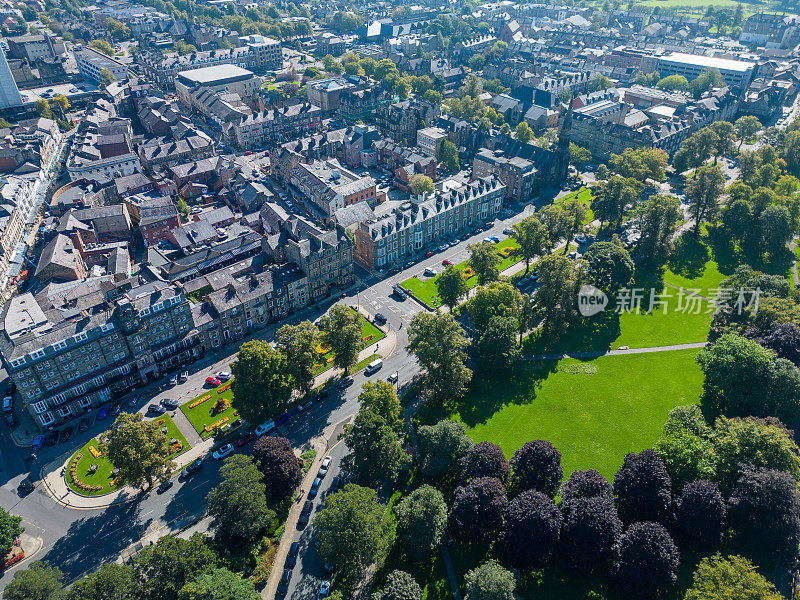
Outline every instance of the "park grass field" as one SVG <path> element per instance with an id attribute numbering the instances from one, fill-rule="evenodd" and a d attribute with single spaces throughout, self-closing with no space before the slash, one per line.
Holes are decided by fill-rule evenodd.
<path id="1" fill-rule="evenodd" d="M 659 437 L 669 410 L 676 406 L 698 402 L 702 385 L 702 373 L 695 360 L 697 349 L 600 357 L 588 362 L 570 359 L 524 363 L 509 373 L 498 374 L 497 378 L 477 376 L 453 417 L 466 425 L 470 436 L 477 442 L 487 440 L 499 445 L 508 458 L 526 442 L 535 439 L 550 440 L 561 453 L 565 477 L 574 470 L 594 468 L 610 480 L 622 462 L 625 454 L 649 448 Z"/>
<path id="2" fill-rule="evenodd" d="M 73 459 L 79 452 L 82 458 L 78 461 L 76 473 L 77 478 L 85 484 L 102 486 L 102 490 L 90 491 L 80 489 L 71 475 L 69 467 L 72 463 L 72 458 L 68 465 L 67 472 L 65 476 L 68 487 L 74 492 L 86 496 L 101 496 L 117 490 L 118 486 L 113 485 L 111 476 L 114 466 L 103 453 L 95 458 L 89 449 L 90 445 L 99 450 L 99 443 L 97 438 L 93 438 L 82 447 L 73 455 Z M 167 428 L 166 434 L 171 439 L 176 439 L 182 447 L 170 456 L 175 457 L 191 447 L 177 426 L 169 415 L 165 414 L 153 421 L 157 422 L 163 421 L 162 425 Z M 88 470 L 93 465 L 97 465 L 97 469 L 94 474 L 89 475 Z"/>
<path id="3" fill-rule="evenodd" d="M 229 382 L 216 388 L 209 388 L 196 398 L 189 402 L 183 404 L 179 407 L 200 436 L 205 439 L 211 436 L 213 432 L 211 425 L 217 423 L 221 426 L 230 424 L 238 419 L 238 412 L 232 407 L 233 393 Z M 219 399 L 226 399 L 230 404 L 225 410 L 215 411 L 215 405 Z M 205 401 L 201 402 L 194 406 L 190 405 L 207 396 Z"/>
<path id="4" fill-rule="evenodd" d="M 594 219 L 594 215 L 591 206 L 592 194 L 590 189 L 586 187 L 581 188 L 581 189 L 574 191 L 559 198 L 554 201 L 554 204 L 559 204 L 577 198 L 587 211 L 586 216 L 583 222 L 584 225 L 591 223 Z"/>

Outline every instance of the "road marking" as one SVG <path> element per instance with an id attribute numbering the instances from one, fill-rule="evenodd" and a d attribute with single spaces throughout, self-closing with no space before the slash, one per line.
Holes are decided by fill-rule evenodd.
<path id="1" fill-rule="evenodd" d="M 152 513 L 153 511 L 152 509 L 146 512 L 141 514 L 140 516 L 143 517 L 147 516 L 147 515 Z"/>

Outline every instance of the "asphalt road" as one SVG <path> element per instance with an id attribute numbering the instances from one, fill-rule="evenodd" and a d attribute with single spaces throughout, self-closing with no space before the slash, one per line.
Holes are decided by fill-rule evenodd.
<path id="1" fill-rule="evenodd" d="M 168 533 L 201 516 L 205 509 L 205 495 L 219 481 L 218 464 L 207 458 L 203 470 L 185 482 L 178 482 L 164 494 L 148 493 L 95 510 L 78 510 L 65 507 L 53 500 L 40 486 L 27 496 L 20 496 L 17 487 L 30 471 L 38 472 L 40 465 L 59 459 L 64 460 L 87 440 L 108 427 L 110 421 L 94 423 L 90 430 L 74 436 L 70 442 L 40 449 L 36 465 L 32 465 L 30 458 L 31 451 L 14 445 L 6 428 L 0 429 L 0 505 L 23 518 L 27 533 L 42 539 L 42 547 L 34 557 L 59 567 L 65 574 L 65 581 L 71 581 L 128 551 L 141 539 L 156 532 Z M 421 260 L 399 274 L 391 277 L 358 271 L 361 284 L 357 293 L 335 300 L 340 303 L 359 304 L 371 313 L 382 312 L 397 335 L 397 345 L 394 352 L 384 360 L 383 369 L 370 377 L 386 379 L 393 371 L 399 371 L 399 386 L 407 384 L 419 370 L 416 362 L 404 351 L 408 341 L 406 332 L 410 320 L 423 309 L 411 299 L 400 301 L 391 296 L 392 286 L 431 267 L 441 270 L 441 261 L 447 258 L 457 263 L 467 259 L 466 246 L 490 235 L 502 235 L 502 230 L 533 212 L 533 206 L 529 205 L 514 212 L 506 208 L 490 231 L 477 233 L 468 240 Z M 361 372 L 355 376 L 354 385 L 332 396 L 309 413 L 294 416 L 286 425 L 286 433 L 296 447 L 319 434 L 330 424 L 337 423 L 358 411 L 358 396 L 363 382 L 370 379 Z M 225 348 L 228 355 L 209 355 L 190 367 L 190 380 L 182 392 L 163 388 L 141 398 L 138 408 L 164 397 L 186 399 L 192 395 L 191 385 L 199 386 L 209 373 L 224 369 L 235 356 L 236 347 Z M 296 581 L 290 591 L 293 597 L 310 595 L 305 579 L 319 581 L 322 567 L 315 562 L 313 551 L 309 551 L 310 559 L 303 559 Z M 284 323 L 318 318 L 335 302 L 329 301 L 291 315 Z M 8 583 L 16 570 L 28 564 L 27 560 L 0 575 L 0 590 Z M 280 323 L 256 333 L 258 338 L 271 339 Z M 306 546 L 313 532 L 312 525 L 300 536 Z M 338 455 L 329 481 L 338 470 Z M 341 444 L 335 452 L 345 454 Z"/>

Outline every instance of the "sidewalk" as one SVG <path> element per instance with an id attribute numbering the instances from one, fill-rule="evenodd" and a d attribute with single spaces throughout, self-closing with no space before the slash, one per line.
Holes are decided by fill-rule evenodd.
<path id="1" fill-rule="evenodd" d="M 315 458 L 299 486 L 302 496 L 300 501 L 295 501 L 290 509 L 285 522 L 283 534 L 274 558 L 273 566 L 267 583 L 261 592 L 261 597 L 265 600 L 271 600 L 275 597 L 285 561 L 290 547 L 293 542 L 298 520 L 307 496 L 306 494 L 318 472 L 321 461 L 332 448 L 338 443 L 334 436 L 338 437 L 338 433 L 343 425 L 352 421 L 354 414 L 337 423 L 329 426 L 318 436 L 310 440 L 308 445 L 317 451 Z"/>
<path id="2" fill-rule="evenodd" d="M 78 494 L 69 489 L 64 478 L 60 473 L 62 467 L 67 467 L 73 453 L 70 453 L 65 462 L 56 460 L 44 465 L 41 470 L 41 482 L 46 492 L 57 502 L 63 506 L 75 509 L 90 510 L 104 508 L 116 503 L 129 501 L 142 492 L 128 485 L 114 492 L 101 496 L 91 497 Z M 175 474 L 196 459 L 205 456 L 214 445 L 214 439 L 210 438 L 194 446 L 174 459 L 176 465 Z M 144 493 L 150 493 L 153 488 Z"/>

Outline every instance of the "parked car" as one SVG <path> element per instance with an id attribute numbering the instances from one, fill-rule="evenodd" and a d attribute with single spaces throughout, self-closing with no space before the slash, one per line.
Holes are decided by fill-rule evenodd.
<path id="1" fill-rule="evenodd" d="M 393 286 L 393 293 L 396 297 L 398 300 L 402 301 L 406 300 L 407 296 L 406 292 L 398 285 Z"/>
<path id="2" fill-rule="evenodd" d="M 218 449 L 214 451 L 212 455 L 214 459 L 219 460 L 227 456 L 233 452 L 233 448 L 232 444 L 228 443 Z"/>
<path id="3" fill-rule="evenodd" d="M 2 408 L 3 412 L 11 412 L 13 407 L 13 397 L 11 396 L 6 396 L 5 398 L 4 396 Z"/>
<path id="4" fill-rule="evenodd" d="M 22 494 L 27 494 L 31 492 L 35 489 L 36 485 L 28 476 L 22 481 L 20 482 L 18 490 Z"/>
<path id="5" fill-rule="evenodd" d="M 188 371 L 183 371 L 180 375 L 179 380 L 182 384 L 183 383 L 187 381 L 189 376 L 189 372 Z"/>
<path id="6" fill-rule="evenodd" d="M 449 245 L 447 244 L 442 244 L 438 246 L 438 250 L 441 252 L 446 251 L 449 247 Z"/>
<path id="7" fill-rule="evenodd" d="M 252 433 L 247 433 L 236 441 L 236 445 L 239 447 L 242 447 L 254 440 L 256 437 L 256 435 Z"/>
<path id="8" fill-rule="evenodd" d="M 490 236 L 489 238 L 492 242 L 496 244 L 500 242 L 500 238 L 496 235 L 492 235 L 494 236 Z"/>
<path id="9" fill-rule="evenodd" d="M 45 435 L 41 434 L 35 436 L 32 441 L 32 448 L 34 449 L 38 449 L 42 447 L 45 441 Z"/>
<path id="10" fill-rule="evenodd" d="M 492 239 L 489 237 L 485 237 L 484 239 L 483 237 L 482 243 L 492 243 Z"/>
<path id="11" fill-rule="evenodd" d="M 211 387 L 216 387 L 220 385 L 221 384 L 221 380 L 213 376 L 208 376 L 205 381 L 205 384 Z"/>
<path id="12" fill-rule="evenodd" d="M 304 402 L 303 402 L 298 405 L 298 412 L 303 412 L 312 407 L 313 403 L 310 399 Z"/>
<path id="13" fill-rule="evenodd" d="M 313 499 L 317 496 L 322 479 L 320 477 L 316 477 L 313 482 L 310 488 L 309 492 L 308 497 Z"/>
<path id="14" fill-rule="evenodd" d="M 121 411 L 121 407 L 119 403 L 112 405 L 110 412 L 111 415 L 117 415 Z"/>
<path id="15" fill-rule="evenodd" d="M 354 383 L 354 380 L 352 376 L 349 376 L 341 378 L 339 384 L 341 388 L 346 388 L 350 386 Z"/>
<path id="16" fill-rule="evenodd" d="M 425 257 L 427 258 L 433 256 L 435 253 L 432 251 L 430 250 L 425 252 Z"/>
<path id="17" fill-rule="evenodd" d="M 157 489 L 157 493 L 162 493 L 166 491 L 172 487 L 174 483 L 172 479 L 169 479 L 162 481 L 159 485 Z"/>
<path id="18" fill-rule="evenodd" d="M 202 469 L 202 460 L 198 458 L 183 469 L 180 474 L 180 477 L 184 479 L 194 474 Z"/>
<path id="19" fill-rule="evenodd" d="M 62 431 L 60 437 L 60 441 L 62 442 L 66 442 L 70 439 L 73 432 L 73 428 L 72 427 L 68 427 Z"/>
<path id="20" fill-rule="evenodd" d="M 450 266 L 454 264 L 452 260 L 448 259 L 446 259 L 442 261 L 442 265 L 445 266 Z"/>
<path id="21" fill-rule="evenodd" d="M 17 422 L 16 416 L 15 416 L 13 412 L 6 415 L 6 423 L 9 428 L 12 428 L 16 426 Z"/>
<path id="22" fill-rule="evenodd" d="M 110 410 L 109 406 L 105 405 L 100 408 L 98 413 L 97 420 L 104 420 L 109 416 Z"/>
<path id="23" fill-rule="evenodd" d="M 433 277 L 437 275 L 437 270 L 429 267 L 426 267 L 424 271 L 424 275 L 429 277 Z"/>
<path id="24" fill-rule="evenodd" d="M 170 410 L 174 410 L 178 408 L 179 404 L 178 400 L 174 399 L 162 399 L 161 404 L 165 409 Z"/>
<path id="25" fill-rule="evenodd" d="M 397 371 L 392 372 L 386 380 L 390 383 L 395 383 L 397 382 L 399 377 L 399 372 Z"/>
<path id="26" fill-rule="evenodd" d="M 81 420 L 78 427 L 78 431 L 81 432 L 87 431 L 90 425 L 89 420 L 90 419 L 86 418 Z"/>
<path id="27" fill-rule="evenodd" d="M 223 382 L 226 382 L 231 379 L 232 376 L 230 372 L 225 371 L 221 371 L 217 373 L 216 374 L 216 378 Z"/>
<path id="28" fill-rule="evenodd" d="M 282 414 L 276 419 L 275 420 L 275 425 L 278 426 L 290 420 L 291 416 L 289 412 L 286 412 Z"/>
<path id="29" fill-rule="evenodd" d="M 273 419 L 269 419 L 269 420 L 260 425 L 256 427 L 254 432 L 256 436 L 260 436 L 264 435 L 276 427 L 275 423 Z"/>
<path id="30" fill-rule="evenodd" d="M 337 475 L 332 480 L 329 493 L 334 493 L 338 491 L 341 486 L 341 477 Z"/>
<path id="31" fill-rule="evenodd" d="M 291 580 L 292 574 L 292 570 L 287 568 L 282 575 L 279 583 L 277 589 L 277 595 L 283 596 L 287 593 L 289 584 Z"/>
<path id="32" fill-rule="evenodd" d="M 174 386 L 178 384 L 178 377 L 179 376 L 175 375 L 170 378 L 169 383 L 172 386 Z"/>
<path id="33" fill-rule="evenodd" d="M 329 469 L 332 462 L 332 456 L 326 456 L 321 463 L 320 468 L 318 472 L 318 478 L 323 479 L 326 475 Z"/>
<path id="34" fill-rule="evenodd" d="M 379 324 L 384 324 L 387 322 L 387 318 L 382 314 L 377 312 L 374 316 L 374 321 Z"/>
<path id="35" fill-rule="evenodd" d="M 292 568 L 296 565 L 297 559 L 299 552 L 299 542 L 293 542 L 290 546 L 284 566 Z"/>
<path id="36" fill-rule="evenodd" d="M 454 247 L 458 245 L 460 241 L 456 238 L 452 239 L 449 244 L 450 247 Z"/>
<path id="37" fill-rule="evenodd" d="M 317 597 L 317 600 L 323 600 L 328 597 L 330 592 L 331 582 L 327 580 L 323 580 L 320 584 L 320 586 Z"/>
<path id="38" fill-rule="evenodd" d="M 45 440 L 46 445 L 51 447 L 55 445 L 57 443 L 59 435 L 58 431 L 51 431 L 47 436 Z"/>
<path id="39" fill-rule="evenodd" d="M 313 502 L 310 500 L 306 500 L 304 504 L 303 508 L 299 517 L 299 523 L 303 525 L 307 524 L 310 518 L 311 513 L 313 509 Z"/>
<path id="40" fill-rule="evenodd" d="M 155 404 L 150 404 L 148 407 L 148 412 L 152 412 L 157 414 L 161 414 L 165 413 L 167 409 L 163 406 L 161 404 L 157 404 L 153 403 Z"/>

